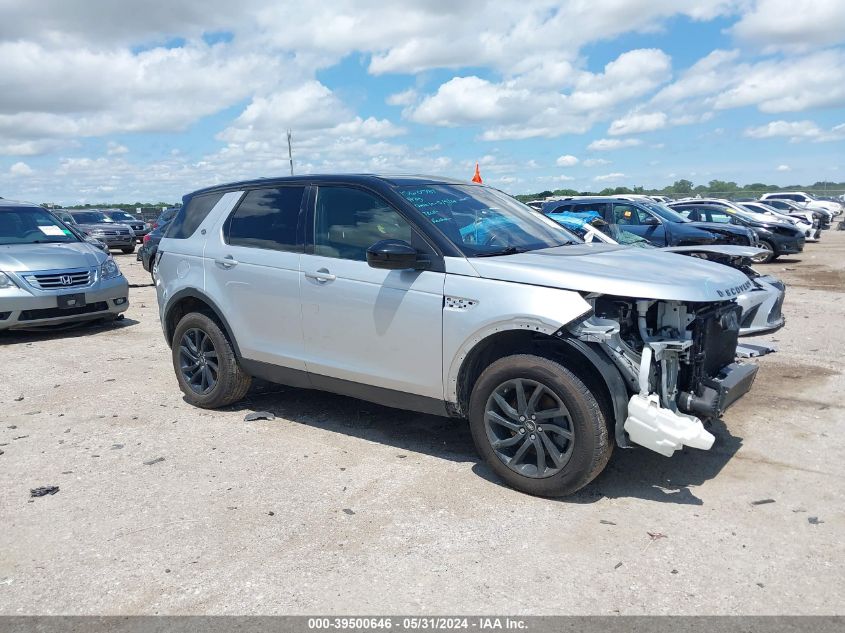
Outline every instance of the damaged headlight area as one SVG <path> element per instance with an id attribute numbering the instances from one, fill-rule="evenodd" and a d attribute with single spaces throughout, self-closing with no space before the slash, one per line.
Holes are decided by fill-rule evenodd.
<path id="1" fill-rule="evenodd" d="M 684 445 L 707 450 L 713 445 L 714 437 L 704 428 L 703 421 L 718 417 L 750 389 L 757 372 L 757 365 L 735 363 L 742 308 L 734 302 L 700 303 L 645 300 L 594 295 L 591 299 L 594 312 L 589 318 L 570 326 L 570 335 L 588 343 L 599 344 L 616 365 L 627 382 L 631 395 L 623 428 L 630 441 L 670 457 Z"/>

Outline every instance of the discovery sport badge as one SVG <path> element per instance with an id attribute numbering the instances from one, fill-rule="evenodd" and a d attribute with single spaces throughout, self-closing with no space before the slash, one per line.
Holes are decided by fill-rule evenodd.
<path id="1" fill-rule="evenodd" d="M 721 297 L 735 297 L 743 293 L 752 287 L 752 283 L 748 281 L 744 283 L 744 284 L 723 290 L 717 290 L 717 294 Z"/>

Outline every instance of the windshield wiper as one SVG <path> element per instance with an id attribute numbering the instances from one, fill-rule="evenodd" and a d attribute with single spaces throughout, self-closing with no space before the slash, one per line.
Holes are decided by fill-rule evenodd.
<path id="1" fill-rule="evenodd" d="M 523 253 L 528 249 L 524 249 L 513 246 L 509 246 L 501 250 L 492 252 L 480 253 L 475 255 L 475 257 L 488 257 L 509 255 Z"/>

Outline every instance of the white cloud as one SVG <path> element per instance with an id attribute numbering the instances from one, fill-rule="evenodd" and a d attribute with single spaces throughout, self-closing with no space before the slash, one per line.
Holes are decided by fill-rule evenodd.
<path id="1" fill-rule="evenodd" d="M 787 172 L 791 171 L 791 167 L 790 166 L 785 164 L 781 164 L 775 169 L 779 172 Z"/>
<path id="2" fill-rule="evenodd" d="M 761 126 L 748 128 L 744 131 L 743 135 L 749 138 L 761 139 L 782 137 L 789 138 L 790 142 L 796 143 L 802 141 L 825 142 L 837 141 L 845 139 L 845 124 L 840 124 L 828 130 L 821 129 L 817 124 L 810 120 L 794 121 L 790 122 L 782 120 L 777 120 Z"/>
<path id="3" fill-rule="evenodd" d="M 619 149 L 641 145 L 643 140 L 632 138 L 626 139 L 599 139 L 592 142 L 588 145 L 587 149 L 593 151 L 607 151 Z"/>
<path id="4" fill-rule="evenodd" d="M 572 155 L 561 155 L 556 161 L 556 165 L 560 167 L 570 167 L 579 164 L 579 159 Z"/>
<path id="5" fill-rule="evenodd" d="M 745 14 L 731 30 L 738 38 L 759 44 L 770 50 L 783 49 L 805 49 L 830 45 L 845 41 L 845 3 L 840 0 L 757 0 L 752 10 Z"/>
<path id="6" fill-rule="evenodd" d="M 579 72 L 573 77 L 571 89 L 567 92 L 529 87 L 519 76 L 497 83 L 475 76 L 455 77 L 440 85 L 436 92 L 427 96 L 417 105 L 406 109 L 402 115 L 416 123 L 450 127 L 466 125 L 488 125 L 481 135 L 482 140 L 509 140 L 537 137 L 553 137 L 566 133 L 585 133 L 596 121 L 607 117 L 614 107 L 647 94 L 666 81 L 670 77 L 671 59 L 658 49 L 639 49 L 624 53 L 606 65 L 602 73 Z"/>
<path id="7" fill-rule="evenodd" d="M 815 108 L 844 106 L 845 102 L 845 50 L 829 50 L 801 57 L 770 60 L 738 68 L 730 88 L 715 97 L 713 104 L 716 109 L 738 108 L 755 105 L 763 112 L 797 112 Z"/>
<path id="8" fill-rule="evenodd" d="M 568 182 L 576 179 L 572 177 L 567 175 L 560 175 L 541 177 L 536 178 L 537 181 L 544 182 Z"/>
<path id="9" fill-rule="evenodd" d="M 404 91 L 392 94 L 387 97 L 386 102 L 388 105 L 397 106 L 408 106 L 415 102 L 417 98 L 417 91 L 412 88 Z"/>
<path id="10" fill-rule="evenodd" d="M 211 114 L 241 100 L 272 79 L 272 74 L 278 69 L 281 60 L 263 55 L 230 55 L 220 47 L 210 47 L 202 44 L 170 49 L 158 48 L 135 55 L 127 49 L 95 50 L 85 47 L 50 47 L 36 42 L 13 41 L 0 43 L 0 85 L 4 85 L 4 97 L 0 102 L 0 137 L 24 142 L 52 138 L 73 138 L 142 131 L 166 132 L 182 130 L 200 117 Z"/>
<path id="11" fill-rule="evenodd" d="M 29 176 L 34 173 L 32 168 L 27 164 L 23 162 L 15 162 L 9 169 L 9 173 L 14 176 Z"/>
<path id="12" fill-rule="evenodd" d="M 666 127 L 667 121 L 667 115 L 662 112 L 645 113 L 631 112 L 623 117 L 615 120 L 611 124 L 608 130 L 608 134 L 613 135 L 623 135 L 654 131 Z"/>
<path id="13" fill-rule="evenodd" d="M 125 154 L 129 152 L 128 148 L 126 146 L 110 141 L 107 145 L 107 154 L 111 156 Z"/>
<path id="14" fill-rule="evenodd" d="M 598 166 L 611 164 L 611 161 L 601 158 L 592 158 L 584 161 L 584 166 L 589 167 Z"/>
<path id="15" fill-rule="evenodd" d="M 820 128 L 813 122 L 808 120 L 789 122 L 782 120 L 774 121 L 762 126 L 748 128 L 744 131 L 743 135 L 747 137 L 759 139 L 777 137 L 790 137 L 797 140 L 803 138 L 809 138 L 818 137 L 821 133 Z"/>
<path id="16" fill-rule="evenodd" d="M 616 172 L 603 175 L 596 176 L 593 180 L 597 182 L 618 181 L 627 176 L 623 173 Z"/>

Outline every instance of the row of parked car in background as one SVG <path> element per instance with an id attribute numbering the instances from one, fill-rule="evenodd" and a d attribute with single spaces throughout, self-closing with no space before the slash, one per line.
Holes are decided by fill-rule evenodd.
<path id="1" fill-rule="evenodd" d="M 0 199 L 0 330 L 68 327 L 89 321 L 103 321 L 121 319 L 129 304 L 128 283 L 110 253 L 111 248 L 129 254 L 135 252 L 138 241 L 148 240 L 154 227 L 162 223 L 158 220 L 151 224 L 134 215 L 120 209 L 47 209 L 37 205 Z M 173 209 L 164 211 L 162 215 L 172 219 Z"/>
<path id="2" fill-rule="evenodd" d="M 804 250 L 807 240 L 818 240 L 842 207 L 776 198 L 745 202 L 710 198 L 668 200 L 650 196 L 570 197 L 538 201 L 528 206 L 486 185 L 430 177 L 334 174 L 237 182 L 196 191 L 150 226 L 137 256 L 152 276 L 174 373 L 187 402 L 206 409 L 230 405 L 245 396 L 253 378 L 351 396 L 402 409 L 467 419 L 477 450 L 493 471 L 514 488 L 536 495 L 563 496 L 581 489 L 603 470 L 614 447 L 640 446 L 669 457 L 686 446 L 708 451 L 716 439 L 705 426 L 751 389 L 759 366 L 741 360 L 773 351 L 765 346 L 741 344 L 739 337 L 782 328 L 785 284 L 753 266 Z M 0 202 L 0 329 L 63 325 L 71 321 L 119 318 L 128 305 L 128 285 L 107 248 L 135 251 L 133 219 L 90 210 L 52 213 L 34 204 Z M 786 210 L 772 206 L 776 199 L 799 204 Z"/>

